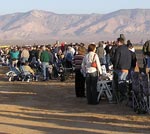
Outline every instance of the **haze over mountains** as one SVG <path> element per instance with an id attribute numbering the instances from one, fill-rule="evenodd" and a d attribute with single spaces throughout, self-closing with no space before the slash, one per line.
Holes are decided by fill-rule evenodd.
<path id="1" fill-rule="evenodd" d="M 125 10 L 120 10 L 113 12 L 105 14 L 58 14 L 51 12 L 46 11 L 34 10 L 28 12 L 22 13 L 16 13 L 4 15 L 0 15 L 0 40 L 59 40 L 82 41 L 90 41 L 109 40 L 116 39 L 120 33 L 124 33 L 127 38 L 136 41 L 145 40 L 150 37 L 150 9 L 127 9 Z"/>

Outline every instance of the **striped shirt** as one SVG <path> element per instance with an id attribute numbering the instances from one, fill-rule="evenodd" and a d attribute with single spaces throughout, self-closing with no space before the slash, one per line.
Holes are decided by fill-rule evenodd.
<path id="1" fill-rule="evenodd" d="M 81 69 L 81 65 L 84 57 L 84 55 L 80 55 L 78 54 L 74 56 L 74 63 L 75 69 Z"/>

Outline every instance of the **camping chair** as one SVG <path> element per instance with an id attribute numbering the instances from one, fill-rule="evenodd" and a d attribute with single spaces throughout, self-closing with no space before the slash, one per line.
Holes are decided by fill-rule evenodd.
<path id="1" fill-rule="evenodd" d="M 24 66 L 20 66 L 21 73 L 22 81 L 25 81 L 30 82 L 28 81 L 33 80 L 33 75 L 29 72 L 24 69 Z"/>

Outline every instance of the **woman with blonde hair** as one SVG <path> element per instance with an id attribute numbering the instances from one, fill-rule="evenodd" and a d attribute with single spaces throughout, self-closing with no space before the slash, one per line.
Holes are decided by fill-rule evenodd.
<path id="1" fill-rule="evenodd" d="M 81 66 L 83 71 L 86 73 L 86 90 L 87 100 L 88 104 L 90 104 L 94 105 L 100 103 L 97 100 L 97 94 L 98 96 L 97 89 L 97 84 L 98 76 L 102 74 L 101 64 L 100 63 L 98 55 L 95 53 L 96 49 L 96 45 L 94 44 L 90 44 L 88 47 L 88 52 L 85 56 L 84 58 Z M 93 62 L 95 62 L 96 66 L 92 65 Z"/>
<path id="2" fill-rule="evenodd" d="M 79 46 L 78 48 L 78 52 L 74 57 L 75 72 L 75 91 L 76 97 L 85 97 L 85 78 L 81 72 L 81 67 L 82 61 L 86 53 L 86 48 L 82 46 Z"/>

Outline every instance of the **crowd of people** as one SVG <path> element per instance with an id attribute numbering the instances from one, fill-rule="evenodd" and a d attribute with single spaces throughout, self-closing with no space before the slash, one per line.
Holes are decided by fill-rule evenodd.
<path id="1" fill-rule="evenodd" d="M 113 77 L 112 82 L 113 80 L 113 98 L 112 103 L 116 103 L 117 99 L 118 99 L 116 96 L 116 92 L 120 91 L 119 102 L 123 101 L 127 97 L 126 80 L 132 79 L 131 78 L 132 72 L 134 72 L 134 70 L 137 65 L 137 61 L 136 57 L 135 50 L 130 40 L 127 41 L 127 45 L 125 42 L 125 38 L 120 35 L 120 36 L 116 41 L 110 42 L 106 42 L 100 41 L 98 45 L 93 44 L 89 44 L 86 53 L 78 53 L 75 57 L 75 70 L 76 75 L 75 80 L 75 86 L 76 96 L 79 97 L 84 97 L 86 96 L 87 99 L 87 103 L 90 104 L 94 105 L 99 103 L 99 100 L 97 100 L 98 93 L 97 92 L 97 84 L 98 80 L 99 80 L 108 74 L 112 73 Z M 96 66 L 93 65 L 93 62 L 95 62 Z M 85 82 L 86 87 L 83 83 Z M 80 50 L 82 48 L 79 48 L 79 52 Z M 85 90 L 86 91 L 86 95 L 85 94 Z"/>
<path id="2" fill-rule="evenodd" d="M 35 46 L 37 45 L 31 46 L 13 46 L 5 48 L 1 48 L 0 51 L 0 58 L 2 65 L 6 65 L 10 67 L 11 68 L 17 67 L 20 68 L 20 66 L 27 65 L 27 64 L 32 68 L 27 70 L 31 72 L 31 69 L 32 69 L 32 74 L 36 74 L 40 72 L 42 73 L 43 81 L 47 81 L 51 79 L 57 79 L 59 76 L 59 68 L 62 66 L 67 68 L 71 68 L 73 67 L 72 64 L 73 58 L 75 54 L 77 45 L 74 45 L 74 48 L 72 44 L 67 45 L 64 43 L 63 42 L 60 46 L 58 43 L 53 44 L 55 45 L 47 45 Z"/>
<path id="3" fill-rule="evenodd" d="M 97 82 L 102 79 L 102 77 L 107 75 L 107 73 L 112 73 L 113 79 L 112 78 L 113 84 L 113 98 L 112 103 L 117 101 L 116 92 L 120 91 L 120 96 L 119 100 L 120 102 L 126 99 L 126 95 L 127 91 L 126 86 L 126 80 L 130 79 L 132 74 L 137 66 L 137 62 L 136 53 L 134 48 L 130 40 L 126 41 L 126 40 L 123 34 L 120 34 L 116 41 L 106 41 L 108 42 L 100 41 L 97 45 L 94 43 L 90 43 L 88 46 L 83 43 L 73 43 L 69 44 L 56 42 L 54 45 L 28 46 L 11 46 L 10 48 L 0 49 L 0 58 L 3 64 L 9 65 L 11 67 L 17 67 L 25 65 L 29 65 L 25 69 L 29 71 L 34 75 L 36 75 L 36 73 L 41 71 L 43 81 L 47 81 L 51 79 L 57 79 L 59 76 L 59 67 L 72 68 L 75 73 L 75 93 L 76 97 L 87 97 L 87 104 L 95 105 L 99 103 L 97 99 L 98 94 L 97 91 Z"/>

